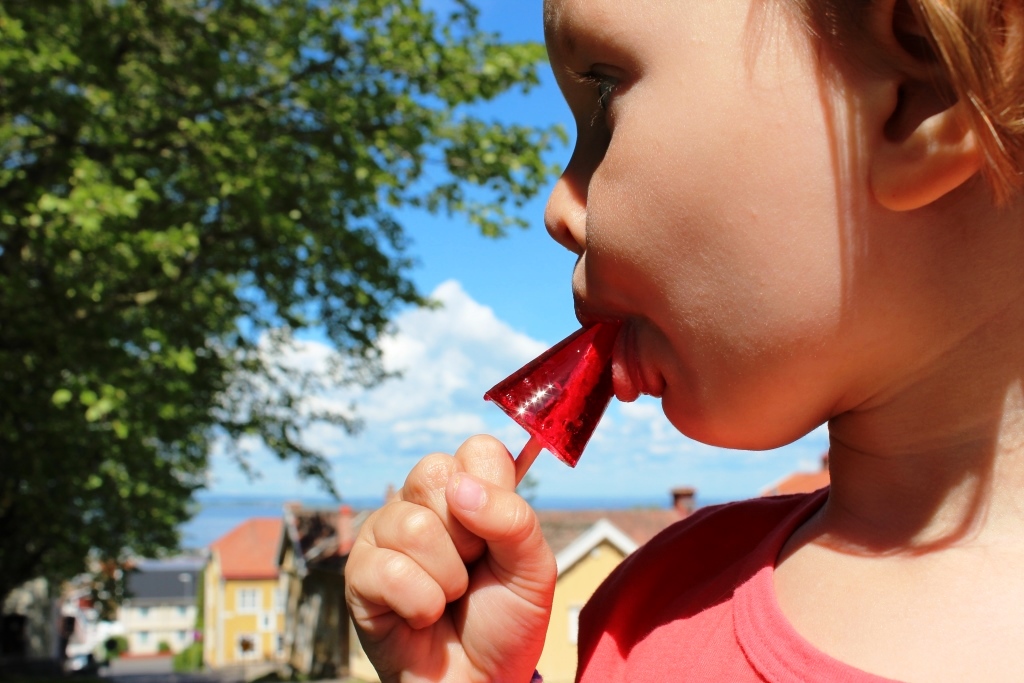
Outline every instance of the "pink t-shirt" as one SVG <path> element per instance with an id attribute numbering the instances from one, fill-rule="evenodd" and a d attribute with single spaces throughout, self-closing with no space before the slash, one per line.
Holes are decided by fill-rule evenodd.
<path id="1" fill-rule="evenodd" d="M 777 682 L 879 683 L 890 680 L 861 671 L 820 652 L 795 631 L 777 605 L 773 581 L 774 562 L 791 533 L 820 507 L 827 497 L 827 488 L 815 493 L 757 499 L 703 509 L 665 530 L 624 561 L 601 586 L 580 614 L 578 683 L 705 681 L 718 683 Z"/>

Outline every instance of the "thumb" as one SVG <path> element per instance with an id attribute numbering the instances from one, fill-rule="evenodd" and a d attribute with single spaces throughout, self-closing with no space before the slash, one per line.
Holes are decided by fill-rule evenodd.
<path id="1" fill-rule="evenodd" d="M 455 622 L 461 625 L 462 643 L 468 658 L 483 672 L 490 672 L 490 680 L 498 682 L 529 680 L 528 672 L 536 666 L 542 650 L 550 616 L 556 572 L 555 560 L 541 532 L 537 516 L 527 503 L 513 491 L 477 478 L 464 471 L 450 478 L 445 494 L 451 512 L 467 530 L 485 541 L 488 549 L 470 572 L 470 585 L 464 599 L 459 602 Z"/>
<path id="2" fill-rule="evenodd" d="M 446 496 L 450 510 L 469 532 L 484 540 L 488 547 L 487 559 L 495 578 L 522 598 L 538 606 L 550 604 L 556 572 L 554 557 L 543 536 L 537 515 L 525 500 L 513 491 L 491 484 L 462 471 L 450 479 L 446 491 Z"/>

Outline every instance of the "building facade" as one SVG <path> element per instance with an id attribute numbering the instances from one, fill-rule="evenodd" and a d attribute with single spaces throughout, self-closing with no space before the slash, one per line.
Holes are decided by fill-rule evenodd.
<path id="1" fill-rule="evenodd" d="M 278 581 L 277 554 L 282 526 L 281 520 L 276 518 L 253 518 L 241 524 L 210 545 L 210 558 L 205 573 L 203 654 L 205 663 L 213 669 L 250 662 L 276 662 L 283 651 L 284 604 Z"/>
<path id="2" fill-rule="evenodd" d="M 181 652 L 195 641 L 197 616 L 197 592 L 205 559 L 197 557 L 184 557 L 162 560 L 139 560 L 129 572 L 127 578 L 127 596 L 118 611 L 117 620 L 127 641 L 129 654 L 146 655 Z"/>
<path id="3" fill-rule="evenodd" d="M 295 505 L 285 507 L 284 528 L 278 561 L 286 605 L 283 669 L 286 677 L 335 678 L 352 674 L 350 658 L 352 644 L 350 618 L 344 598 L 344 567 L 358 528 L 368 513 L 354 511 L 346 505 L 333 509 L 309 509 Z"/>

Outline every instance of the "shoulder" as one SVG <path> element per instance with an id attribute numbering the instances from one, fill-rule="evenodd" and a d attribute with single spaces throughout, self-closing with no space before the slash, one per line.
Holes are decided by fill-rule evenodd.
<path id="1" fill-rule="evenodd" d="M 652 539 L 629 558 L 633 565 L 659 563 L 665 559 L 666 554 L 692 557 L 691 553 L 700 552 L 700 565 L 706 566 L 710 560 L 727 563 L 744 556 L 770 532 L 808 501 L 810 497 L 817 496 L 818 492 L 810 494 L 800 494 L 759 498 L 703 508 L 686 518 L 670 526 Z"/>
<path id="2" fill-rule="evenodd" d="M 612 582 L 623 579 L 631 580 L 639 575 L 671 575 L 676 582 L 695 581 L 720 575 L 724 569 L 746 559 L 757 545 L 795 511 L 805 504 L 813 494 L 799 494 L 754 499 L 703 508 L 686 518 L 668 527 L 627 558 L 608 579 Z"/>
<path id="3" fill-rule="evenodd" d="M 760 566 L 755 550 L 796 512 L 822 493 L 821 492 L 754 499 L 704 508 L 667 528 L 629 556 L 613 571 L 587 604 L 581 617 L 581 626 L 595 634 L 612 628 L 633 631 L 632 637 L 641 637 L 651 623 L 693 615 L 729 599 L 734 589 Z"/>
<path id="4" fill-rule="evenodd" d="M 820 507 L 827 495 L 827 489 L 815 493 L 763 498 L 705 508 L 663 531 L 623 561 L 597 590 L 580 615 L 578 648 L 580 681 L 638 680 L 762 680 L 750 667 L 736 637 L 733 609 L 737 591 L 763 568 L 773 564 L 783 543 L 794 528 Z"/>

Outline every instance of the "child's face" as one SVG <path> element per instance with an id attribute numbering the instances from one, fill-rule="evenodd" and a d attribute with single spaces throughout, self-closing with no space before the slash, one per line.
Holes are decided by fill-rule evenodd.
<path id="1" fill-rule="evenodd" d="M 581 319 L 620 318 L 627 321 L 619 362 L 633 381 L 617 382 L 619 397 L 628 399 L 634 389 L 662 396 L 665 413 L 674 424 L 691 437 L 729 447 L 764 448 L 789 442 L 828 418 L 841 398 L 830 387 L 842 386 L 858 341 L 840 311 L 844 293 L 838 184 L 857 187 L 837 169 L 830 112 L 810 39 L 788 13 L 762 0 L 546 0 L 546 40 L 554 72 L 577 123 L 578 136 L 573 156 L 549 201 L 545 221 L 556 240 L 581 254 L 572 280 Z"/>

